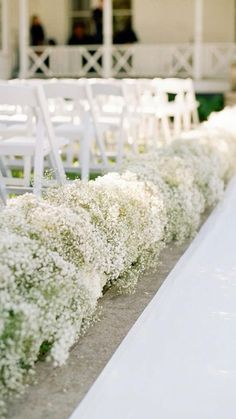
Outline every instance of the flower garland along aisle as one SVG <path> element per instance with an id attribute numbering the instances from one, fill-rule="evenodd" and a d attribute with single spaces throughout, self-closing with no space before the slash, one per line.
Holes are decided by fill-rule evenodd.
<path id="1" fill-rule="evenodd" d="M 28 194 L 10 200 L 7 207 L 0 212 L 0 405 L 3 413 L 4 403 L 9 395 L 23 391 L 35 363 L 43 353 L 57 365 L 62 365 L 67 359 L 71 347 L 94 318 L 97 302 L 106 286 L 115 285 L 120 292 L 132 292 L 141 274 L 149 267 L 156 266 L 161 249 L 172 240 L 180 242 L 193 235 L 199 225 L 202 213 L 216 204 L 222 196 L 225 185 L 235 170 L 236 143 L 230 131 L 217 134 L 216 127 L 201 127 L 198 139 L 178 140 L 150 155 L 145 155 L 128 163 L 122 174 L 109 174 L 87 183 L 75 181 L 63 187 L 50 189 L 42 200 Z"/>

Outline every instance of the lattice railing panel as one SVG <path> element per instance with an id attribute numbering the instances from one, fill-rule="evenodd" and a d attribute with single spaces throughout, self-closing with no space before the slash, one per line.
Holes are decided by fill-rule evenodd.
<path id="1" fill-rule="evenodd" d="M 112 50 L 112 67 L 111 76 L 117 77 L 194 77 L 194 45 L 189 43 L 187 44 L 155 44 L 113 45 Z M 99 77 L 103 75 L 104 49 L 103 45 L 93 46 L 49 46 L 38 48 L 29 47 L 28 52 L 29 64 L 28 77 L 42 76 L 47 77 Z M 236 53 L 236 44 L 232 43 L 216 44 L 204 44 L 202 47 L 201 60 L 202 78 L 222 79 L 228 78 L 230 64 Z"/>
<path id="2" fill-rule="evenodd" d="M 222 43 L 224 44 L 204 44 L 202 50 L 203 50 L 202 59 L 202 73 L 204 77 L 211 78 L 223 78 L 228 77 L 229 73 L 229 68 L 232 61 L 236 53 L 236 45 L 233 43 L 226 43 L 228 44 Z"/>
<path id="3" fill-rule="evenodd" d="M 96 75 L 101 76 L 103 71 L 102 66 L 103 47 L 99 46 L 81 46 L 77 47 L 65 46 L 58 46 L 54 47 L 28 48 L 29 66 L 28 77 L 31 77 L 39 75 L 47 77 L 81 77 L 89 75 Z"/>

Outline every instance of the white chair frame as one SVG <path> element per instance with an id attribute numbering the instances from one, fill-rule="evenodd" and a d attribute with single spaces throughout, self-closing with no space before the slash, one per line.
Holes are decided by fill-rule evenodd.
<path id="1" fill-rule="evenodd" d="M 35 134 L 29 136 L 25 135 L 8 137 L 8 135 L 4 138 L 4 132 L 2 131 L 3 138 L 0 141 L 0 157 L 20 155 L 25 160 L 24 167 L 24 185 L 16 180 L 7 178 L 6 181 L 6 189 L 13 190 L 20 192 L 31 189 L 29 182 L 32 163 L 32 157 L 34 160 L 33 164 L 34 176 L 33 192 L 37 195 L 41 195 L 43 177 L 44 157 L 49 156 L 57 181 L 61 184 L 65 183 L 66 178 L 59 152 L 59 148 L 49 116 L 47 108 L 47 103 L 42 86 L 30 86 L 22 83 L 8 84 L 0 84 L 0 105 L 18 105 L 22 107 L 27 107 L 33 112 L 35 121 Z"/>
<path id="2" fill-rule="evenodd" d="M 125 131 L 125 115 L 127 114 L 127 110 L 123 95 L 122 85 L 119 81 L 111 79 L 102 80 L 94 79 L 87 83 L 87 87 L 89 102 L 95 126 L 97 141 L 101 154 L 103 165 L 105 170 L 111 170 L 111 165 L 109 163 L 103 137 L 106 130 L 109 129 L 117 134 L 117 144 L 116 163 L 113 167 L 112 170 L 118 170 L 122 163 L 124 155 Z M 121 98 L 122 105 L 118 112 L 114 114 L 111 111 L 111 115 L 103 114 L 99 115 L 96 108 L 97 104 L 96 102 L 99 97 L 112 97 Z"/>
<path id="3" fill-rule="evenodd" d="M 79 158 L 81 169 L 81 179 L 86 181 L 89 179 L 90 163 L 90 148 L 91 140 L 95 135 L 93 122 L 90 111 L 88 108 L 88 102 L 87 89 L 84 83 L 74 80 L 63 81 L 55 80 L 54 81 L 42 84 L 47 98 L 48 99 L 61 99 L 64 101 L 66 98 L 74 102 L 74 109 L 71 115 L 71 122 L 62 124 L 55 127 L 55 131 L 60 135 L 60 132 L 63 131 L 63 135 L 71 142 L 79 142 L 80 147 Z M 68 163 L 72 165 L 73 156 L 72 152 Z M 75 118 L 80 120 L 79 124 L 75 125 L 73 121 Z M 73 126 L 74 130 L 71 132 L 71 128 Z M 70 170 L 70 167 L 65 167 L 69 170 Z"/>

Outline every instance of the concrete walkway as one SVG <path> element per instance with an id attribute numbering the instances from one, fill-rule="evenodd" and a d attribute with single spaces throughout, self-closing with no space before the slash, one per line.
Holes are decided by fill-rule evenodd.
<path id="1" fill-rule="evenodd" d="M 87 395 L 70 419 L 227 419 L 235 419 L 236 413 L 236 249 L 236 177 L 230 183 L 223 201 L 209 218 L 189 248 L 168 277 L 159 291 L 130 331 Z"/>
<path id="2" fill-rule="evenodd" d="M 44 362 L 38 364 L 36 371 L 37 384 L 29 387 L 24 396 L 8 405 L 9 410 L 8 419 L 67 419 L 90 388 L 134 323 L 148 304 L 168 274 L 185 250 L 189 243 L 184 243 L 186 245 L 164 249 L 161 258 L 161 264 L 157 272 L 145 275 L 139 283 L 135 294 L 130 296 L 116 296 L 112 290 L 108 291 L 101 302 L 103 308 L 101 321 L 89 330 L 87 335 L 83 337 L 73 349 L 66 366 L 54 370 L 51 365 Z"/>

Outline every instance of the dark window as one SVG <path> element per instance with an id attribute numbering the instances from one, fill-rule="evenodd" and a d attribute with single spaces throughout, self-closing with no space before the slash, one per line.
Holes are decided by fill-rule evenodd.
<path id="1" fill-rule="evenodd" d="M 83 22 L 86 28 L 86 33 L 92 35 L 95 29 L 94 24 L 92 17 L 92 10 L 94 2 L 90 0 L 70 0 L 70 27 L 72 28 L 76 22 Z M 132 23 L 132 0 L 113 0 L 113 31 L 114 35 L 119 32 L 123 30 L 127 25 Z"/>

